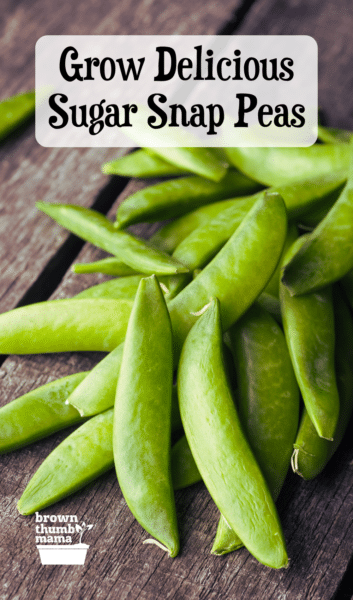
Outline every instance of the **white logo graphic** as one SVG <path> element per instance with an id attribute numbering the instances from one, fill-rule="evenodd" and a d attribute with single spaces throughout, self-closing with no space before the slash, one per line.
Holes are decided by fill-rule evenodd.
<path id="1" fill-rule="evenodd" d="M 41 515 L 36 511 L 36 542 L 42 565 L 83 565 L 84 563 L 89 545 L 82 543 L 82 537 L 84 532 L 93 528 L 93 525 L 87 525 L 83 522 L 80 526 L 76 515 Z M 72 545 L 72 534 L 79 534 L 79 542 Z M 59 525 L 50 525 L 53 523 L 59 523 Z"/>

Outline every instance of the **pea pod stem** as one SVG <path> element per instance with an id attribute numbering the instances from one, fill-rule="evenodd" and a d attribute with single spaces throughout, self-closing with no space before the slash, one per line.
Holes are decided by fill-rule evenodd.
<path id="1" fill-rule="evenodd" d="M 137 271 L 146 273 L 171 274 L 187 272 L 186 268 L 166 254 L 147 245 L 141 240 L 123 231 L 116 231 L 112 223 L 103 215 L 93 210 L 78 206 L 67 204 L 51 204 L 37 201 L 36 206 L 64 227 L 85 240 L 117 256 L 121 261 Z"/>
<path id="2" fill-rule="evenodd" d="M 218 300 L 214 300 L 210 306 L 190 331 L 183 348 L 178 371 L 178 391 L 181 415 L 186 436 L 199 471 L 214 501 L 230 525 L 239 535 L 250 552 L 263 564 L 276 568 L 286 567 L 288 561 L 282 531 L 270 492 L 242 431 L 225 373 L 222 354 L 222 333 Z"/>

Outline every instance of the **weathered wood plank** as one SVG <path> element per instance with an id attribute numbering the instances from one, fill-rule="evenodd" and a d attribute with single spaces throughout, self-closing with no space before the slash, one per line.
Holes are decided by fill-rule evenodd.
<path id="1" fill-rule="evenodd" d="M 61 202 L 73 202 L 87 206 L 92 205 L 95 197 L 107 180 L 100 172 L 100 164 L 124 152 L 112 149 L 50 149 L 39 146 L 34 138 L 34 129 L 33 125 L 7 141 L 0 149 L 0 259 L 2 267 L 2 276 L 0 286 L 0 312 L 8 310 L 17 304 L 68 236 L 62 230 L 58 235 L 58 229 L 34 209 L 34 202 L 39 199 Z M 0 42 L 0 71 L 2 79 L 1 98 L 34 87 L 34 50 L 37 39 L 43 35 L 56 34 L 159 34 L 215 33 L 232 12 L 235 0 L 228 0 L 217 7 L 210 1 L 204 2 L 198 0 L 191 6 L 186 0 L 176 3 L 139 0 L 131 12 L 131 3 L 127 0 L 121 2 L 88 0 L 84 3 L 61 2 L 54 9 L 51 0 L 37 0 L 30 4 L 24 1 L 18 3 L 8 2 L 2 11 L 2 36 Z M 117 185 L 117 195 L 122 189 Z"/>

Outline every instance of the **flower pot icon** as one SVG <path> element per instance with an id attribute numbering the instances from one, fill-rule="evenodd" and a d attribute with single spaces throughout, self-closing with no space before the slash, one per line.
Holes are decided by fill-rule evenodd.
<path id="1" fill-rule="evenodd" d="M 42 565 L 83 565 L 85 561 L 86 556 L 89 545 L 82 543 L 71 545 L 37 545 Z"/>

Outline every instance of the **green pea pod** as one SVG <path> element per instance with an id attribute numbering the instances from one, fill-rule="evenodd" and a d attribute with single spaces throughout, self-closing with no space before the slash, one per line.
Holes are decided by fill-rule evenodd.
<path id="1" fill-rule="evenodd" d="M 136 294 L 140 282 L 144 275 L 132 275 L 106 281 L 90 287 L 75 295 L 74 298 L 78 299 L 87 298 L 129 299 L 133 300 Z M 166 294 L 168 294 L 168 290 L 167 286 L 169 279 L 165 277 L 159 277 L 159 281 L 162 291 Z"/>
<path id="2" fill-rule="evenodd" d="M 344 170 L 348 173 L 349 159 L 349 144 L 323 144 L 300 148 L 246 148 L 227 148 L 226 152 L 229 162 L 248 176 L 265 185 L 281 185 L 303 179 L 325 175 L 338 170 Z"/>
<path id="3" fill-rule="evenodd" d="M 0 315 L 0 354 L 22 354 L 93 350 L 109 352 L 118 346 L 124 339 L 128 320 L 132 307 L 133 301 L 126 299 L 115 300 L 111 299 L 68 299 L 47 301 L 16 308 Z"/>
<path id="4" fill-rule="evenodd" d="M 5 137 L 30 117 L 34 114 L 35 104 L 35 93 L 33 91 L 11 97 L 0 102 L 0 140 L 4 139 Z"/>
<path id="5" fill-rule="evenodd" d="M 316 477 L 324 468 L 337 449 L 347 428 L 353 409 L 353 321 L 349 310 L 343 299 L 337 294 L 335 298 L 335 318 L 336 340 L 335 359 L 337 379 L 340 401 L 340 414 L 334 441 L 328 441 L 318 436 L 306 410 L 304 409 L 297 437 L 294 444 L 294 451 L 292 457 L 292 470 L 307 480 Z"/>
<path id="6" fill-rule="evenodd" d="M 111 352 L 96 365 L 82 382 L 73 391 L 65 402 L 77 409 L 81 416 L 91 416 L 97 414 L 106 410 L 114 405 L 116 390 L 121 364 L 124 344 L 121 344 Z"/>
<path id="7" fill-rule="evenodd" d="M 283 281 L 292 295 L 303 294 L 315 291 L 340 279 L 353 267 L 353 142 L 353 138 L 351 144 L 351 162 L 349 179 L 339 198 L 324 218 L 310 235 L 306 237 L 306 241 L 287 264 L 283 274 Z M 342 148 L 338 144 L 336 148 Z"/>
<path id="8" fill-rule="evenodd" d="M 137 223 L 160 220 L 178 217 L 198 207 L 231 197 L 252 194 L 259 190 L 260 185 L 237 171 L 229 171 L 219 183 L 195 176 L 173 179 L 144 188 L 129 196 L 118 208 L 115 226 L 121 228 Z"/>
<path id="9" fill-rule="evenodd" d="M 113 447 L 115 465 L 118 479 L 122 492 L 131 511 L 145 530 L 158 540 L 158 544 L 173 557 L 177 555 L 179 548 L 178 532 L 170 466 L 170 455 L 172 376 L 172 334 L 169 316 L 159 284 L 155 277 L 141 280 L 129 321 L 118 383 L 114 412 Z"/>
<path id="10" fill-rule="evenodd" d="M 89 242 L 117 256 L 123 262 L 137 271 L 146 273 L 171 274 L 187 272 L 186 268 L 166 254 L 147 245 L 141 240 L 125 232 L 116 230 L 111 222 L 103 215 L 96 211 L 75 205 L 52 204 L 37 201 L 36 206 L 65 228 Z"/>
<path id="11" fill-rule="evenodd" d="M 334 348 L 335 344 L 334 321 L 331 288 L 326 288 L 321 291 L 300 296 L 291 296 L 285 285 L 281 284 L 280 295 L 284 330 L 296 377 L 306 408 L 319 436 L 330 440 L 334 439 L 339 413 L 339 397 L 336 381 L 334 361 Z M 293 245 L 286 257 L 285 261 L 289 261 L 305 241 L 306 236 L 302 236 Z"/>
<path id="12" fill-rule="evenodd" d="M 191 330 L 183 346 L 178 373 L 178 391 L 181 415 L 185 433 L 196 464 L 205 483 L 213 499 L 231 527 L 237 532 L 250 552 L 262 563 L 273 568 L 287 567 L 288 560 L 281 528 L 276 509 L 265 481 L 242 430 L 225 373 L 222 352 L 222 333 L 218 300 L 214 300 L 210 306 Z"/>
<path id="13" fill-rule="evenodd" d="M 239 417 L 248 441 L 264 476 L 274 499 L 276 500 L 284 482 L 290 463 L 293 444 L 297 432 L 299 416 L 299 392 L 283 332 L 280 327 L 268 313 L 255 303 L 228 332 L 234 359 L 238 385 L 237 402 Z M 214 554 L 224 554 L 240 547 L 242 543 L 238 536 L 232 531 L 225 519 L 221 516 L 212 550 Z"/>
<path id="14" fill-rule="evenodd" d="M 249 307 L 260 294 L 275 270 L 284 244 L 287 228 L 287 219 L 285 207 L 282 198 L 277 194 L 260 197 L 233 235 L 212 261 L 207 265 L 197 277 L 168 304 L 172 322 L 174 338 L 175 361 L 188 332 L 197 319 L 200 312 L 209 302 L 211 297 L 218 297 L 221 303 L 222 321 L 225 330 L 229 328 Z"/>
<path id="15" fill-rule="evenodd" d="M 200 473 L 195 462 L 185 435 L 183 435 L 173 446 L 171 452 L 171 462 L 173 486 L 175 490 L 181 489 L 189 486 L 202 480 Z"/>
<path id="16" fill-rule="evenodd" d="M 50 453 L 30 480 L 18 503 L 18 509 L 21 514 L 27 515 L 43 509 L 77 491 L 107 471 L 114 467 L 113 448 L 113 408 L 91 418 L 73 432 Z M 181 421 L 177 403 L 173 399 L 172 408 L 172 433 L 180 430 Z M 181 469 L 179 463 L 174 458 L 173 465 L 179 475 L 178 480 L 182 487 L 189 485 L 186 472 L 184 480 L 180 478 Z M 190 451 L 186 448 L 179 448 L 177 455 L 182 466 L 189 457 Z"/>
<path id="17" fill-rule="evenodd" d="M 296 225 L 293 223 L 289 224 L 289 225 L 287 234 L 279 262 L 270 280 L 264 290 L 263 294 L 268 294 L 276 298 L 280 297 L 279 296 L 279 291 L 281 275 L 282 264 L 287 253 L 289 249 L 293 244 L 298 237 L 298 231 Z"/>
<path id="18" fill-rule="evenodd" d="M 200 147 L 192 148 L 178 147 L 174 148 L 170 147 L 155 147 L 146 149 L 151 154 L 156 155 L 176 166 L 184 170 L 217 182 L 221 180 L 227 172 L 228 164 L 211 149 Z"/>
<path id="19" fill-rule="evenodd" d="M 118 259 L 114 257 L 109 257 L 101 260 L 88 263 L 77 263 L 72 266 L 72 271 L 79 274 L 92 273 L 101 273 L 113 276 L 122 277 L 136 274 L 136 271 L 123 263 Z"/>
<path id="20" fill-rule="evenodd" d="M 346 130 L 336 128 L 326 127 L 319 125 L 318 128 L 318 139 L 325 143 L 349 143 L 352 136 L 353 132 Z"/>
<path id="21" fill-rule="evenodd" d="M 172 176 L 181 174 L 185 174 L 186 170 L 181 168 L 166 161 L 155 154 L 150 153 L 144 149 L 140 149 L 112 161 L 105 163 L 102 167 L 102 173 L 109 175 L 117 175 L 129 177 L 144 178 L 155 177 Z"/>
<path id="22" fill-rule="evenodd" d="M 113 424 L 113 408 L 89 420 L 70 435 L 48 456 L 28 483 L 17 505 L 19 512 L 24 515 L 31 514 L 48 506 L 77 491 L 102 474 L 113 467 L 113 450 L 112 446 Z"/>
<path id="23" fill-rule="evenodd" d="M 172 253 L 184 238 L 188 236 L 192 231 L 218 214 L 228 206 L 233 205 L 234 199 L 217 202 L 209 205 L 204 206 L 181 217 L 161 227 L 149 240 L 152 245 L 167 253 Z"/>
<path id="24" fill-rule="evenodd" d="M 65 400 L 87 375 L 86 371 L 64 377 L 55 381 L 50 382 L 11 401 L 0 409 L 0 454 L 15 450 L 62 429 L 83 421 L 76 409 L 65 404 Z"/>

